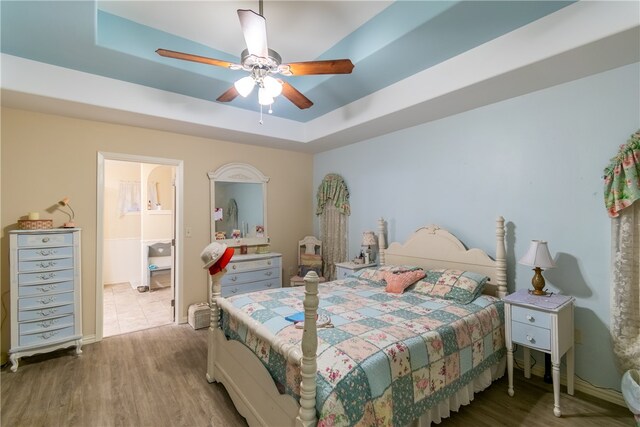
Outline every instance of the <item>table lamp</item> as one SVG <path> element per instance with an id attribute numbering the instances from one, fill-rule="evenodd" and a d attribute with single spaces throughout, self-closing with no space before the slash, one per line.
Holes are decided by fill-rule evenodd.
<path id="1" fill-rule="evenodd" d="M 544 296 L 548 294 L 544 290 L 545 284 L 545 280 L 542 274 L 543 269 L 555 267 L 555 263 L 550 255 L 546 241 L 536 240 L 532 240 L 528 250 L 524 257 L 519 260 L 519 263 L 524 265 L 533 266 L 534 275 L 531 282 L 533 286 L 534 290 L 530 292 L 534 295 Z"/>
<path id="2" fill-rule="evenodd" d="M 365 264 L 373 263 L 374 259 L 373 252 L 371 248 L 373 245 L 374 247 L 377 245 L 375 233 L 372 231 L 363 231 L 363 237 L 361 245 L 363 247 L 367 247 L 365 254 Z"/>
<path id="3" fill-rule="evenodd" d="M 75 221 L 74 223 L 75 214 L 72 208 L 69 203 L 70 201 L 69 197 L 65 197 L 57 203 L 61 206 L 69 208 L 70 214 L 69 212 L 65 212 L 69 217 L 69 221 L 63 224 L 63 228 L 75 228 L 76 226 Z"/>

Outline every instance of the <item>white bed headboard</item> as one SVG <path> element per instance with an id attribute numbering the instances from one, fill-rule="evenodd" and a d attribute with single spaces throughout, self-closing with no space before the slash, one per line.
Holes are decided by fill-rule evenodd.
<path id="1" fill-rule="evenodd" d="M 506 253 L 504 239 L 505 234 L 503 217 L 499 217 L 496 221 L 496 255 L 494 260 L 484 251 L 477 248 L 467 249 L 454 235 L 439 227 L 432 225 L 419 228 L 403 243 L 393 242 L 386 249 L 385 224 L 384 219 L 380 218 L 379 226 L 380 265 L 413 265 L 427 269 L 444 268 L 466 270 L 486 275 L 489 279 L 483 293 L 496 296 L 501 298 L 507 295 L 506 268 Z"/>

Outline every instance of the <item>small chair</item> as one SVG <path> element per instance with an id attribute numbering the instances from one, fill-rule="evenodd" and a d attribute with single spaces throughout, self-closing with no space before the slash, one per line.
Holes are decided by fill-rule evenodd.
<path id="1" fill-rule="evenodd" d="M 156 243 L 148 246 L 148 261 L 147 276 L 148 290 L 151 291 L 152 279 L 153 272 L 171 270 L 172 266 L 172 250 L 171 243 Z"/>
<path id="2" fill-rule="evenodd" d="M 298 271 L 296 276 L 291 277 L 290 282 L 291 286 L 304 286 L 304 276 L 310 271 L 314 271 L 318 274 L 321 283 L 326 281 L 322 275 L 323 268 L 322 257 L 322 242 L 314 236 L 307 236 L 298 242 Z"/>

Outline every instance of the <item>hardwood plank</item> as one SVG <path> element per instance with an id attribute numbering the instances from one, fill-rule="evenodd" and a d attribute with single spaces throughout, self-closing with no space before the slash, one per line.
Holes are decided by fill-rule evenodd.
<path id="1" fill-rule="evenodd" d="M 208 384 L 206 380 L 207 329 L 194 331 L 189 325 L 170 325 L 107 338 L 100 342 L 83 347 L 83 355 L 76 357 L 73 350 L 63 350 L 22 359 L 17 373 L 11 373 L 6 366 L 0 374 L 1 388 L 1 425 L 22 427 L 76 426 L 80 427 L 143 426 L 243 426 L 247 423 L 236 411 L 224 387 L 219 384 Z M 515 397 L 508 397 L 506 376 L 496 382 L 485 391 L 475 395 L 474 402 L 440 423 L 441 427 L 474 426 L 517 426 L 536 427 L 573 426 L 634 426 L 633 416 L 626 408 L 578 392 L 570 397 L 563 386 L 561 395 L 562 419 L 553 415 L 553 388 L 536 377 L 526 381 L 519 370 L 514 377 Z"/>

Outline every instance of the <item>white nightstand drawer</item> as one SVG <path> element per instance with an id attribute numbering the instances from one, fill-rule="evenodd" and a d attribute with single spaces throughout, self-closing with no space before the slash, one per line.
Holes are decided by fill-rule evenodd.
<path id="1" fill-rule="evenodd" d="M 221 287 L 221 293 L 222 297 L 228 297 L 240 294 L 257 291 L 271 289 L 280 288 L 280 280 L 272 280 L 270 281 L 264 281 Z"/>
<path id="2" fill-rule="evenodd" d="M 280 268 L 270 268 L 272 269 L 267 269 L 252 271 L 248 271 L 243 273 L 237 274 L 230 272 L 225 275 L 221 280 L 221 284 L 223 288 L 227 286 L 238 284 L 258 281 L 262 280 L 266 280 L 274 278 L 279 278 L 280 272 Z"/>
<path id="3" fill-rule="evenodd" d="M 551 347 L 551 331 L 548 329 L 514 321 L 511 323 L 512 333 L 512 341 L 529 347 L 550 351 Z"/>
<path id="4" fill-rule="evenodd" d="M 528 324 L 543 328 L 550 329 L 551 327 L 551 314 L 537 310 L 527 308 L 513 305 L 511 310 L 512 316 L 512 321 L 520 322 L 524 324 Z"/>

